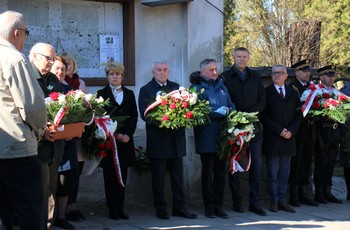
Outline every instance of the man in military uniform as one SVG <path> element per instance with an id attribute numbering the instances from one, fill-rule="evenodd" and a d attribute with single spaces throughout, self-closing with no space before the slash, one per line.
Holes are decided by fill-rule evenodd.
<path id="1" fill-rule="evenodd" d="M 318 206 L 318 203 L 314 201 L 307 196 L 306 189 L 307 185 L 309 184 L 310 172 L 312 164 L 312 160 L 314 151 L 313 145 L 314 139 L 312 124 L 309 119 L 304 119 L 296 135 L 296 156 L 292 156 L 291 162 L 289 182 L 290 186 L 290 195 L 289 202 L 291 206 L 299 207 L 300 203 L 313 206 Z M 301 96 L 303 92 L 307 89 L 310 83 L 310 59 L 306 59 L 296 63 L 291 66 L 295 70 L 296 78 L 290 84 L 296 88 Z"/>
<path id="2" fill-rule="evenodd" d="M 317 134 L 315 149 L 315 154 L 314 158 L 315 162 L 314 174 L 315 196 L 315 201 L 325 204 L 328 202 L 337 203 L 342 203 L 342 201 L 334 196 L 331 192 L 333 170 L 335 166 L 341 137 L 340 133 L 340 129 L 338 127 L 338 123 L 332 120 L 323 120 L 318 124 L 316 126 L 316 136 Z M 330 92 L 339 91 L 332 86 L 334 82 L 336 73 L 335 66 L 325 66 L 317 70 L 321 81 L 322 86 Z"/>

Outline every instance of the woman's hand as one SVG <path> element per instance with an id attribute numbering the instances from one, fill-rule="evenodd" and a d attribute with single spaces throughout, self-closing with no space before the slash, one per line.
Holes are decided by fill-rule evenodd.
<path id="1" fill-rule="evenodd" d="M 127 143 L 130 139 L 128 135 L 126 134 L 124 134 L 121 140 L 123 143 Z"/>

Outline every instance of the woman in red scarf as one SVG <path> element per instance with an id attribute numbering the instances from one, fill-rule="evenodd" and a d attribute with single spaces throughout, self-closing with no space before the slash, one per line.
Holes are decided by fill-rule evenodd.
<path id="1" fill-rule="evenodd" d="M 62 57 L 66 60 L 68 66 L 67 69 L 66 73 L 65 82 L 69 85 L 75 90 L 81 90 L 86 93 L 87 93 L 85 82 L 81 79 L 77 73 L 78 69 L 78 66 L 76 61 L 75 58 L 71 55 L 67 53 L 62 53 Z"/>

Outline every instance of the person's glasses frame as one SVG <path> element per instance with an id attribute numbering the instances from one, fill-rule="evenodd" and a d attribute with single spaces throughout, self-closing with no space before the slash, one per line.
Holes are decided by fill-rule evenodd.
<path id="1" fill-rule="evenodd" d="M 28 29 L 29 28 L 23 29 L 21 28 L 17 28 L 17 29 L 25 32 L 26 36 L 29 36 L 30 32 Z"/>
<path id="2" fill-rule="evenodd" d="M 56 57 L 52 57 L 45 55 L 41 53 L 36 53 L 40 55 L 41 55 L 46 58 L 47 61 L 51 61 L 54 62 L 58 59 Z"/>

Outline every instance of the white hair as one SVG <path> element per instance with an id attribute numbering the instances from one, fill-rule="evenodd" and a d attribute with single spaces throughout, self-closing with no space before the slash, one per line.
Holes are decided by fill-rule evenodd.
<path id="1" fill-rule="evenodd" d="M 34 60 L 34 53 L 41 53 L 43 49 L 47 47 L 48 46 L 52 48 L 54 51 L 54 47 L 51 45 L 47 43 L 36 43 L 31 49 L 29 53 L 29 60 L 32 61 Z"/>
<path id="2" fill-rule="evenodd" d="M 5 11 L 4 13 L 0 14 L 0 37 L 5 38 L 3 39 L 9 40 L 10 36 L 11 36 L 11 32 L 15 29 L 20 27 L 21 22 L 23 22 L 23 16 L 21 13 L 13 11 Z"/>

